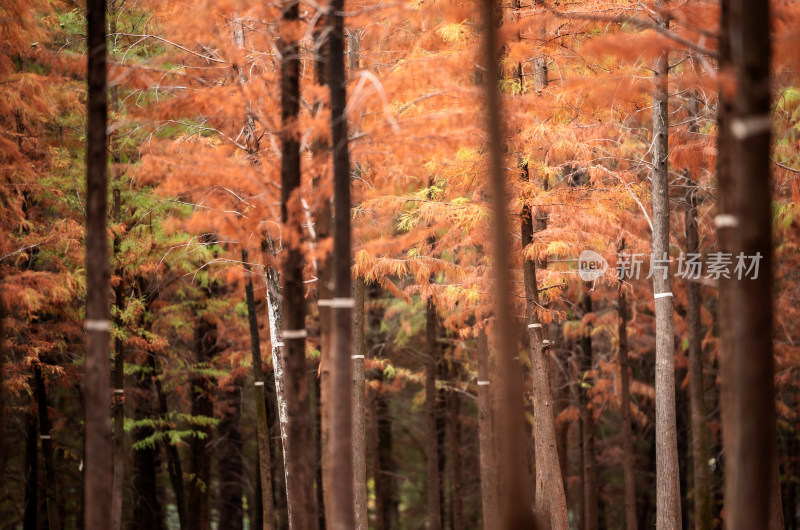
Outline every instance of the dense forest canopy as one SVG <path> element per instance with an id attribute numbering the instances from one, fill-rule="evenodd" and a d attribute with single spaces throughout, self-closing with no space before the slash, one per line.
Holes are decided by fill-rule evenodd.
<path id="1" fill-rule="evenodd" d="M 777 529 L 800 527 L 800 88 L 800 3 L 790 0 L 385 1 L 0 0 L 0 529 L 290 529 L 295 530 L 684 528 Z"/>

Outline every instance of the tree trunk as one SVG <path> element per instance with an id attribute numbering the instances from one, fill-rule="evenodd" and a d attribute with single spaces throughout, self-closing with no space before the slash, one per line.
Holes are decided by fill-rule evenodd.
<path id="1" fill-rule="evenodd" d="M 477 339 L 478 375 L 478 426 L 479 430 L 481 495 L 483 523 L 483 530 L 492 530 L 499 527 L 498 500 L 498 480 L 495 459 L 494 436 L 489 375 L 489 354 L 488 337 L 482 328 Z"/>
<path id="2" fill-rule="evenodd" d="M 354 284 L 354 293 L 355 309 L 353 323 L 353 343 L 354 341 L 352 394 L 353 456 L 355 530 L 368 530 L 368 514 L 367 507 L 368 501 L 367 478 L 366 443 L 366 404 L 365 371 L 364 360 L 366 352 L 365 331 L 365 284 L 363 279 L 357 278 Z"/>
<path id="3" fill-rule="evenodd" d="M 274 530 L 275 524 L 274 504 L 272 488 L 272 482 L 269 427 L 267 417 L 267 408 L 265 380 L 262 364 L 260 341 L 255 301 L 250 266 L 248 262 L 248 251 L 242 250 L 242 259 L 247 276 L 245 288 L 251 346 L 251 358 L 253 369 L 256 409 L 256 418 L 259 477 L 262 511 L 262 530 Z"/>
<path id="4" fill-rule="evenodd" d="M 730 253 L 735 261 L 741 256 L 751 262 L 760 257 L 758 275 L 745 273 L 740 280 L 733 273 L 730 279 L 720 279 L 720 302 L 730 306 L 722 310 L 720 325 L 728 339 L 722 341 L 721 360 L 729 366 L 723 369 L 723 375 L 728 377 L 728 388 L 734 390 L 727 395 L 730 420 L 726 467 L 730 472 L 726 477 L 726 500 L 727 526 L 730 530 L 783 527 L 778 484 L 775 478 L 777 451 L 774 394 L 774 373 L 772 341 L 772 290 L 771 191 L 764 179 L 770 174 L 770 142 L 771 122 L 769 5 L 766 1 L 729 0 L 729 16 L 730 58 L 736 77 L 737 94 L 732 102 L 727 150 L 718 153 L 727 159 L 728 176 L 719 180 L 719 214 L 716 218 L 721 252 Z"/>
<path id="5" fill-rule="evenodd" d="M 437 318 L 434 300 L 430 297 L 427 301 L 426 328 L 426 343 L 427 355 L 425 359 L 425 384 L 426 436 L 427 487 L 428 507 L 428 530 L 441 530 L 442 526 L 441 514 L 439 448 L 437 422 L 437 399 L 436 382 L 438 353 L 437 332 Z"/>
<path id="6" fill-rule="evenodd" d="M 352 403 L 352 380 L 353 302 L 351 280 L 352 251 L 351 246 L 351 170 L 348 145 L 346 107 L 345 41 L 343 16 L 344 0 L 330 0 L 328 45 L 329 49 L 329 83 L 330 89 L 334 187 L 334 237 L 333 264 L 334 284 L 331 305 L 333 325 L 331 367 L 331 396 L 336 406 L 330 409 L 331 430 L 330 435 L 330 471 L 336 482 L 336 486 L 330 493 L 331 502 L 329 527 L 333 530 L 351 530 L 354 526 Z"/>
<path id="7" fill-rule="evenodd" d="M 38 495 L 38 437 L 37 420 L 32 410 L 28 413 L 27 423 L 25 461 L 25 472 L 24 476 L 25 482 L 24 508 L 23 519 L 23 530 L 38 530 L 38 506 L 39 502 Z"/>
<path id="8" fill-rule="evenodd" d="M 134 501 L 133 506 L 134 526 L 135 530 L 151 530 L 163 528 L 162 512 L 157 489 L 157 470 L 159 466 L 157 445 L 153 441 L 147 442 L 155 433 L 154 428 L 144 422 L 153 418 L 152 397 L 152 383 L 154 368 L 154 358 L 148 351 L 146 360 L 135 382 L 135 402 L 134 418 L 141 425 L 133 429 L 132 434 L 134 445 L 139 444 L 143 446 L 134 448 Z"/>
<path id="9" fill-rule="evenodd" d="M 270 388 L 274 385 L 275 403 L 280 434 L 280 445 L 283 455 L 283 481 L 285 486 L 275 496 L 277 506 L 286 506 L 286 522 L 288 525 L 290 507 L 288 501 L 288 491 L 290 486 L 289 469 L 288 422 L 288 409 L 286 400 L 284 360 L 281 351 L 280 331 L 283 327 L 283 314 L 281 304 L 281 288 L 278 270 L 270 265 L 265 265 L 265 283 L 271 354 L 273 366 L 273 378 Z M 262 250 L 266 263 L 275 259 L 276 255 L 274 244 L 271 239 L 265 237 L 262 241 Z M 277 468 L 279 464 L 275 458 Z"/>
<path id="10" fill-rule="evenodd" d="M 586 328 L 581 339 L 581 383 L 580 397 L 582 444 L 584 517 L 583 521 L 585 530 L 598 530 L 598 487 L 594 438 L 595 440 L 595 427 L 594 410 L 589 393 L 591 385 L 588 373 L 593 369 L 593 356 L 591 336 L 592 325 L 585 323 Z M 588 289 L 584 292 L 583 305 L 584 319 L 592 313 L 592 302 Z"/>
<path id="11" fill-rule="evenodd" d="M 533 379 L 534 423 L 534 436 L 536 443 L 536 515 L 540 529 L 551 527 L 555 530 L 568 530 L 569 521 L 557 447 L 555 423 L 548 371 L 550 343 L 545 338 L 544 327 L 539 321 L 536 311 L 539 301 L 539 295 L 536 277 L 536 261 L 523 256 L 523 272 L 526 303 L 526 318 Z M 521 236 L 523 250 L 532 243 L 534 230 L 533 219 L 530 207 L 526 205 L 521 212 Z M 537 224 L 538 231 L 545 228 L 544 217 Z M 527 167 L 524 177 L 527 181 Z"/>
<path id="12" fill-rule="evenodd" d="M 675 390 L 673 301 L 668 269 L 663 273 L 656 271 L 653 276 L 656 329 L 656 374 L 655 378 L 656 402 L 656 418 L 655 422 L 657 475 L 656 479 L 657 497 L 657 527 L 661 530 L 680 529 L 681 508 L 677 446 Z M 668 140 L 668 53 L 664 52 L 656 61 L 655 68 L 653 107 L 653 172 L 652 176 L 653 216 L 652 253 L 654 260 L 668 259 L 670 216 L 669 205 Z M 655 6 L 658 16 L 658 26 L 668 28 L 668 15 L 664 12 L 666 0 L 657 0 Z"/>
<path id="13" fill-rule="evenodd" d="M 114 392 L 112 400 L 113 426 L 113 476 L 111 514 L 112 522 L 112 530 L 121 530 L 122 526 L 125 467 L 125 456 L 124 407 L 125 402 L 124 389 L 124 345 L 121 337 L 117 336 L 114 341 L 114 365 L 113 376 Z M 122 274 L 118 264 L 121 241 L 121 235 L 115 231 L 113 241 L 113 253 L 115 260 L 115 269 L 114 273 L 118 278 L 118 284 L 113 287 L 117 314 L 114 318 L 114 325 L 119 329 L 123 325 L 120 315 L 124 309 L 124 300 Z M 121 198 L 120 190 L 116 187 L 113 191 L 113 217 L 116 222 L 120 222 Z"/>
<path id="14" fill-rule="evenodd" d="M 618 305 L 619 323 L 618 327 L 619 347 L 619 357 L 621 388 L 620 402 L 622 422 L 622 435 L 624 494 L 625 521 L 627 530 L 633 530 L 637 529 L 635 482 L 634 466 L 635 460 L 634 444 L 631 421 L 630 398 L 630 382 L 627 331 L 627 299 L 624 287 L 621 282 L 618 287 Z M 622 253 L 624 242 L 618 248 L 618 253 Z"/>
<path id="15" fill-rule="evenodd" d="M 113 478 L 109 368 L 109 319 L 108 300 L 110 273 L 107 234 L 107 155 L 106 150 L 107 108 L 105 0 L 87 0 L 87 23 L 88 77 L 86 157 L 87 178 L 86 219 L 86 349 L 84 368 L 84 406 L 85 428 L 84 457 L 84 528 L 111 528 L 111 497 Z"/>
<path id="16" fill-rule="evenodd" d="M 38 408 L 40 438 L 45 468 L 45 488 L 48 525 L 49 530 L 60 530 L 61 522 L 58 499 L 56 491 L 56 481 L 53 457 L 53 449 L 51 437 L 51 428 L 47 400 L 47 396 L 44 378 L 40 366 L 34 365 L 34 372 L 35 390 Z"/>
<path id="17" fill-rule="evenodd" d="M 691 417 L 694 506 L 694 522 L 696 530 L 712 530 L 711 496 L 708 463 L 709 457 L 707 424 L 704 401 L 704 382 L 701 325 L 701 309 L 700 286 L 695 282 L 690 281 L 686 284 L 689 367 L 689 386 Z M 688 178 L 689 186 L 687 193 L 687 206 L 685 222 L 686 246 L 687 255 L 699 253 L 699 242 L 697 222 L 697 186 Z"/>
<path id="18" fill-rule="evenodd" d="M 189 489 L 188 501 L 187 526 L 188 530 L 209 530 L 210 524 L 209 495 L 211 474 L 211 454 L 209 448 L 211 432 L 210 426 L 195 426 L 195 430 L 202 434 L 198 436 L 193 436 L 189 443 L 192 473 L 192 479 Z M 216 351 L 217 334 L 216 325 L 202 316 L 196 326 L 193 348 L 198 366 L 203 366 L 211 360 Z M 213 417 L 213 405 L 210 395 L 212 386 L 207 376 L 200 374 L 196 374 L 191 378 L 192 398 L 191 415 L 198 416 Z"/>
<path id="19" fill-rule="evenodd" d="M 297 42 L 282 37 L 279 43 L 281 62 L 281 127 L 280 136 L 282 153 L 281 162 L 281 220 L 284 225 L 284 231 L 290 234 L 285 240 L 293 242 L 285 251 L 282 270 L 284 327 L 278 339 L 284 345 L 282 350 L 285 372 L 285 397 L 288 420 L 288 439 L 285 446 L 287 490 L 290 528 L 316 530 L 319 524 L 316 498 L 314 492 L 314 479 L 313 460 L 307 456 L 312 454 L 313 444 L 311 433 L 309 399 L 305 369 L 306 315 L 303 279 L 304 257 L 301 245 L 303 238 L 302 229 L 304 217 L 300 194 L 301 169 L 300 164 L 300 142 L 294 129 L 299 116 L 300 94 L 300 52 Z M 299 19 L 299 5 L 291 0 L 283 4 L 283 25 L 292 27 Z"/>
<path id="20" fill-rule="evenodd" d="M 501 435 L 500 465 L 503 497 L 502 524 L 505 529 L 518 529 L 536 527 L 527 492 L 530 482 L 525 456 L 524 419 L 522 385 L 514 358 L 517 352 L 515 326 L 513 319 L 513 291 L 510 279 L 510 263 L 506 250 L 509 246 L 505 181 L 503 159 L 500 97 L 499 93 L 497 12 L 493 1 L 485 0 L 483 4 L 484 62 L 486 70 L 486 98 L 487 102 L 490 173 L 494 233 L 494 261 L 495 327 L 500 373 L 503 384 L 501 390 Z"/>
<path id="21" fill-rule="evenodd" d="M 243 494 L 242 475 L 242 439 L 239 427 L 240 417 L 241 389 L 239 379 L 235 378 L 231 383 L 232 387 L 222 393 L 218 402 L 220 419 L 218 427 L 217 447 L 219 491 L 218 504 L 219 521 L 225 521 L 225 528 L 232 530 L 241 530 L 243 526 L 243 511 L 242 498 Z"/>
<path id="22" fill-rule="evenodd" d="M 167 470 L 175 497 L 176 511 L 177 511 L 181 530 L 188 529 L 186 500 L 184 487 L 182 466 L 178 448 L 167 439 L 162 442 L 167 456 Z M 156 373 L 155 384 L 159 406 L 159 413 L 163 419 L 168 416 L 167 398 L 162 386 L 160 377 Z"/>
<path id="23" fill-rule="evenodd" d="M 449 469 L 451 508 L 451 530 L 464 530 L 464 520 L 462 496 L 461 463 L 460 454 L 461 450 L 460 427 L 460 399 L 459 392 L 456 386 L 458 377 L 457 366 L 454 362 L 450 370 L 452 389 L 448 392 L 449 440 Z"/>

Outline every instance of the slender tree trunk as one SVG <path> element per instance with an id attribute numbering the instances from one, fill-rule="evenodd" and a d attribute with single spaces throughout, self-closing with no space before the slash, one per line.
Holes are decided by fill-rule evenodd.
<path id="1" fill-rule="evenodd" d="M 498 503 L 498 481 L 495 457 L 490 386 L 489 375 L 489 354 L 488 337 L 482 328 L 477 339 L 478 373 L 478 418 L 480 453 L 481 500 L 482 504 L 483 530 L 491 530 L 497 528 L 499 524 Z"/>
<path id="2" fill-rule="evenodd" d="M 345 40 L 343 14 L 345 0 L 330 0 L 329 17 L 329 84 L 330 88 L 334 186 L 334 240 L 333 263 L 334 284 L 331 305 L 333 325 L 331 368 L 331 396 L 336 405 L 330 409 L 331 430 L 330 435 L 330 470 L 337 483 L 330 493 L 331 502 L 329 527 L 333 530 L 351 530 L 354 526 L 352 403 L 352 394 L 353 306 L 351 275 L 352 250 L 351 245 L 351 191 L 350 186 L 351 170 L 348 146 L 346 108 Z"/>
<path id="3" fill-rule="evenodd" d="M 619 323 L 618 327 L 619 347 L 619 357 L 621 388 L 620 403 L 621 401 L 623 466 L 625 521 L 627 530 L 633 530 L 637 529 L 636 508 L 635 477 L 634 468 L 635 459 L 634 444 L 631 421 L 630 398 L 630 381 L 628 351 L 627 324 L 627 299 L 624 287 L 621 282 L 618 287 L 618 305 Z M 622 253 L 624 242 L 618 247 L 618 253 Z"/>
<path id="4" fill-rule="evenodd" d="M 244 515 L 242 501 L 243 494 L 242 473 L 242 439 L 239 427 L 240 418 L 241 388 L 237 377 L 231 383 L 232 387 L 222 393 L 218 402 L 221 420 L 218 426 L 218 433 L 216 449 L 219 466 L 218 477 L 219 483 L 218 512 L 220 521 L 224 521 L 226 529 L 233 530 L 242 530 Z"/>
<path id="5" fill-rule="evenodd" d="M 598 530 L 598 487 L 595 448 L 595 426 L 594 409 L 588 392 L 591 387 L 588 374 L 593 368 L 593 354 L 591 336 L 592 324 L 585 324 L 586 328 L 581 339 L 582 360 L 581 371 L 581 407 L 583 483 L 584 516 L 583 521 L 585 530 Z M 588 289 L 584 292 L 583 303 L 584 319 L 592 313 L 592 301 Z"/>
<path id="6" fill-rule="evenodd" d="M 113 474 L 111 515 L 112 519 L 112 530 L 121 530 L 122 526 L 125 467 L 125 456 L 124 407 L 125 402 L 124 389 L 124 345 L 121 337 L 117 336 L 114 341 L 114 363 L 113 378 L 114 392 L 112 400 L 113 428 Z M 116 263 L 119 259 L 120 247 L 122 238 L 120 234 L 115 232 L 113 240 L 113 253 L 115 260 L 115 269 L 114 273 L 118 278 L 118 284 L 113 287 L 117 314 L 114 318 L 114 325 L 119 329 L 123 325 L 120 315 L 124 308 L 124 299 L 122 279 L 122 272 Z M 116 187 L 113 191 L 113 217 L 116 222 L 120 222 L 121 200 L 120 190 Z"/>
<path id="7" fill-rule="evenodd" d="M 144 446 L 134 449 L 134 501 L 133 506 L 134 526 L 135 530 L 154 530 L 163 528 L 163 516 L 157 489 L 158 449 L 154 442 L 146 442 L 155 432 L 151 425 L 144 424 L 133 429 L 132 436 L 134 444 L 143 442 Z M 140 423 L 153 418 L 152 401 L 152 382 L 155 365 L 153 355 L 147 352 L 147 358 L 142 367 L 135 384 L 135 407 L 134 416 L 136 421 Z"/>
<path id="8" fill-rule="evenodd" d="M 366 442 L 366 405 L 365 370 L 364 361 L 366 352 L 365 331 L 365 284 L 363 279 L 357 278 L 354 284 L 354 295 L 355 307 L 353 323 L 353 340 L 354 344 L 352 396 L 353 452 L 354 498 L 355 530 L 368 530 L 368 517 L 367 506 L 368 500 L 367 479 Z"/>
<path id="9" fill-rule="evenodd" d="M 770 60 L 771 54 L 768 1 L 729 0 L 730 59 L 735 72 L 737 92 L 732 102 L 727 150 L 718 154 L 726 158 L 730 175 L 719 183 L 720 215 L 716 218 L 721 251 L 731 253 L 735 262 L 740 257 L 760 259 L 758 276 L 744 274 L 720 280 L 720 299 L 730 306 L 722 311 L 720 324 L 727 336 L 723 342 L 721 359 L 730 365 L 722 371 L 733 391 L 728 395 L 729 419 L 733 420 L 727 447 L 726 503 L 727 525 L 730 530 L 783 527 L 779 486 L 775 478 L 777 452 L 774 395 L 774 365 L 772 343 L 772 291 L 771 190 L 765 179 L 770 173 L 771 96 L 770 89 Z"/>
<path id="10" fill-rule="evenodd" d="M 60 530 L 61 522 L 58 499 L 56 491 L 56 481 L 53 457 L 53 449 L 51 437 L 51 430 L 44 377 L 40 367 L 36 364 L 34 371 L 35 390 L 38 409 L 40 439 L 45 467 L 45 489 L 48 526 L 49 530 Z"/>
<path id="11" fill-rule="evenodd" d="M 686 286 L 689 366 L 689 385 L 691 417 L 694 506 L 694 522 L 696 530 L 712 530 L 711 496 L 708 463 L 709 457 L 707 424 L 704 401 L 704 382 L 701 325 L 701 302 L 699 285 L 695 282 L 688 282 Z M 699 243 L 697 221 L 697 186 L 689 179 L 685 225 L 687 255 L 699 253 Z"/>
<path id="12" fill-rule="evenodd" d="M 84 454 L 84 528 L 111 528 L 111 497 L 113 478 L 109 369 L 109 320 L 108 299 L 110 271 L 107 236 L 107 157 L 106 153 L 107 105 L 105 0 L 87 0 L 88 100 L 86 154 L 87 180 L 86 215 L 86 353 L 84 367 L 84 403 L 85 431 Z"/>
<path id="13" fill-rule="evenodd" d="M 449 392 L 448 398 L 449 426 L 448 432 L 449 436 L 449 470 L 451 489 L 450 487 L 452 530 L 464 530 L 464 518 L 462 496 L 461 463 L 460 453 L 461 449 L 460 424 L 460 398 L 458 389 L 456 388 L 458 376 L 457 369 L 458 365 L 454 363 L 450 369 L 452 388 Z"/>
<path id="14" fill-rule="evenodd" d="M 189 488 L 188 501 L 187 526 L 188 530 L 209 530 L 210 526 L 209 496 L 211 485 L 211 456 L 209 448 L 211 432 L 210 428 L 206 426 L 198 426 L 194 429 L 202 433 L 202 437 L 198 436 L 193 437 L 189 443 L 192 473 L 192 480 Z M 199 366 L 203 366 L 212 359 L 216 351 L 217 334 L 216 325 L 202 316 L 196 327 L 193 347 L 195 351 L 195 357 Z M 213 417 L 213 405 L 210 395 L 212 386 L 207 376 L 200 374 L 196 374 L 191 378 L 192 398 L 191 415 L 198 416 Z"/>
<path id="15" fill-rule="evenodd" d="M 484 52 L 486 75 L 489 151 L 494 234 L 495 312 L 495 328 L 501 379 L 503 383 L 501 391 L 502 398 L 500 467 L 502 480 L 503 504 L 501 524 L 508 530 L 536 527 L 526 491 L 530 483 L 525 457 L 524 419 L 522 384 L 513 358 L 517 355 L 515 325 L 513 318 L 513 291 L 510 279 L 510 263 L 506 250 L 509 246 L 505 180 L 503 165 L 501 106 L 499 93 L 497 15 L 494 1 L 483 0 Z"/>
<path id="16" fill-rule="evenodd" d="M 272 488 L 272 482 L 269 427 L 267 417 L 267 408 L 265 380 L 262 364 L 261 350 L 256 307 L 251 274 L 251 270 L 248 260 L 249 256 L 247 250 L 242 250 L 242 258 L 247 276 L 245 288 L 251 346 L 251 358 L 253 369 L 256 409 L 256 419 L 260 491 L 262 508 L 262 524 L 263 530 L 274 530 L 275 524 L 274 504 Z"/>
<path id="17" fill-rule="evenodd" d="M 536 450 L 536 516 L 540 529 L 551 527 L 555 530 L 569 530 L 569 521 L 557 447 L 555 423 L 548 371 L 549 361 L 549 342 L 545 338 L 544 327 L 539 321 L 536 309 L 539 305 L 539 295 L 536 277 L 536 261 L 523 256 L 523 273 L 526 303 L 526 318 L 532 368 Z M 532 243 L 534 230 L 532 211 L 526 204 L 521 214 L 521 235 L 523 250 Z M 537 229 L 544 229 L 545 222 L 543 217 L 538 223 Z M 529 178 L 526 170 L 525 179 Z"/>
<path id="18" fill-rule="evenodd" d="M 277 506 L 286 506 L 286 524 L 290 518 L 289 513 L 291 509 L 288 502 L 288 492 L 290 485 L 290 477 L 288 435 L 288 409 L 286 400 L 284 360 L 281 353 L 282 345 L 280 334 L 283 327 L 283 313 L 281 305 L 281 288 L 278 270 L 272 266 L 265 265 L 265 281 L 268 321 L 270 335 L 271 355 L 273 366 L 273 380 L 270 386 L 270 391 L 274 383 L 275 403 L 283 457 L 283 480 L 285 487 L 279 490 L 279 494 L 275 495 Z M 268 238 L 262 240 L 262 250 L 266 263 L 276 258 L 276 252 L 272 240 Z M 279 464 L 275 458 L 277 468 Z"/>
<path id="19" fill-rule="evenodd" d="M 38 433 L 36 416 L 31 410 L 28 415 L 27 422 L 25 459 L 25 487 L 23 521 L 23 530 L 38 530 L 38 506 L 39 502 L 38 495 Z"/>
<path id="20" fill-rule="evenodd" d="M 657 527 L 661 530 L 680 529 L 681 508 L 676 423 L 673 302 L 669 273 L 667 269 L 663 274 L 657 271 L 653 274 L 653 281 L 656 327 L 656 422 L 657 496 Z M 668 259 L 670 218 L 669 203 L 668 144 L 668 53 L 664 52 L 655 62 L 655 90 L 653 100 L 653 219 L 652 252 L 654 261 Z M 666 0 L 657 0 L 655 5 L 659 27 L 668 28 L 668 16 L 665 11 Z"/>
<path id="21" fill-rule="evenodd" d="M 428 530 L 441 530 L 442 526 L 441 514 L 439 448 L 437 429 L 437 400 L 436 381 L 438 353 L 437 332 L 437 318 L 434 300 L 430 297 L 427 301 L 426 328 L 427 356 L 425 362 L 425 382 L 426 438 L 427 486 L 428 508 Z"/>
<path id="22" fill-rule="evenodd" d="M 305 340 L 307 336 L 305 325 L 305 306 L 303 276 L 304 258 L 301 246 L 304 217 L 300 194 L 301 169 L 300 164 L 300 143 L 295 130 L 299 116 L 300 94 L 300 53 L 297 42 L 282 36 L 279 45 L 281 58 L 281 128 L 280 135 L 282 152 L 281 165 L 281 213 L 284 230 L 291 233 L 287 240 L 293 242 L 285 251 L 282 271 L 284 328 L 279 338 L 284 345 L 282 350 L 285 372 L 285 396 L 288 418 L 288 442 L 284 447 L 286 454 L 286 473 L 290 528 L 316 530 L 319 524 L 316 498 L 314 492 L 313 460 L 309 458 L 313 447 L 309 411 L 309 398 L 305 368 Z M 283 23 L 289 32 L 299 19 L 299 5 L 292 0 L 283 4 Z"/>
<path id="23" fill-rule="evenodd" d="M 175 497 L 176 510 L 178 513 L 180 528 L 183 530 L 188 529 L 186 500 L 184 487 L 182 465 L 177 447 L 168 440 L 164 440 L 163 444 L 167 457 L 167 470 Z M 154 380 L 159 404 L 159 413 L 162 418 L 167 417 L 168 413 L 167 397 L 163 390 L 160 378 L 157 373 Z M 156 368 L 158 371 L 158 364 Z"/>

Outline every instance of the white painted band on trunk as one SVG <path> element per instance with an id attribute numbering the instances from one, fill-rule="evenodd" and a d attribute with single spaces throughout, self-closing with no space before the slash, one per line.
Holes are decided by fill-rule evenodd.
<path id="1" fill-rule="evenodd" d="M 739 226 L 739 222 L 738 218 L 732 215 L 728 214 L 722 214 L 715 217 L 715 224 L 717 228 L 735 228 Z"/>
<path id="2" fill-rule="evenodd" d="M 548 340 L 546 339 L 542 341 L 542 344 L 545 345 L 549 345 L 552 343 Z"/>
<path id="3" fill-rule="evenodd" d="M 124 389 L 114 389 L 114 393 L 117 394 L 124 394 Z"/>
<path id="4" fill-rule="evenodd" d="M 363 359 L 366 357 L 363 355 L 353 355 L 352 354 L 351 359 L 355 360 L 356 359 Z"/>
<path id="5" fill-rule="evenodd" d="M 110 322 L 107 320 L 88 320 L 88 318 L 85 322 L 84 327 L 86 331 L 109 331 L 110 327 Z"/>
<path id="6" fill-rule="evenodd" d="M 277 341 L 273 343 L 274 348 L 275 347 L 283 347 L 284 345 L 285 344 L 281 341 Z"/>
<path id="7" fill-rule="evenodd" d="M 330 307 L 331 305 L 332 300 L 330 299 L 322 299 L 318 300 L 318 306 L 321 307 Z"/>
<path id="8" fill-rule="evenodd" d="M 511 359 L 514 360 L 519 361 L 520 357 L 518 356 L 516 356 Z"/>
<path id="9" fill-rule="evenodd" d="M 490 383 L 490 381 L 479 381 L 481 380 L 477 381 L 477 385 L 480 386 L 488 386 Z"/>
<path id="10" fill-rule="evenodd" d="M 744 140 L 750 137 L 770 132 L 772 127 L 772 120 L 771 114 L 763 114 L 761 115 L 748 116 L 743 118 L 735 118 L 731 123 L 731 131 L 737 140 Z"/>
<path id="11" fill-rule="evenodd" d="M 42 440 L 50 440 L 51 438 L 51 436 L 49 435 L 41 435 L 40 438 Z"/>
<path id="12" fill-rule="evenodd" d="M 532 323 L 534 324 L 529 324 L 527 327 L 531 329 L 536 328 L 542 328 L 542 324 L 538 323 Z"/>
<path id="13" fill-rule="evenodd" d="M 264 381 L 255 381 L 254 384 L 254 386 L 264 386 Z"/>
<path id="14" fill-rule="evenodd" d="M 285 340 L 288 339 L 292 340 L 293 339 L 302 339 L 307 338 L 308 334 L 306 329 L 299 330 L 284 330 L 281 337 Z"/>
<path id="15" fill-rule="evenodd" d="M 354 308 L 355 302 L 353 298 L 335 298 L 330 301 L 330 306 L 332 309 L 349 308 Z"/>
<path id="16" fill-rule="evenodd" d="M 665 298 L 669 297 L 673 297 L 673 293 L 671 292 L 663 292 L 665 293 L 660 293 L 654 294 L 654 299 Z"/>

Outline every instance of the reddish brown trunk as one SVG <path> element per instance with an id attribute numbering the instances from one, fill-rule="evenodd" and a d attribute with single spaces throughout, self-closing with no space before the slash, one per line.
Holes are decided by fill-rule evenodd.
<path id="1" fill-rule="evenodd" d="M 427 304 L 426 329 L 427 345 L 427 355 L 425 363 L 425 382 L 426 438 L 427 486 L 428 508 L 428 530 L 441 530 L 442 526 L 441 514 L 439 448 L 437 429 L 437 396 L 436 385 L 437 363 L 439 355 L 437 340 L 437 318 L 435 305 L 432 299 L 428 299 Z"/>
<path id="2" fill-rule="evenodd" d="M 498 528 L 499 523 L 498 504 L 497 506 L 498 482 L 494 442 L 489 371 L 489 355 L 488 338 L 482 328 L 477 339 L 478 375 L 478 420 L 480 452 L 481 499 L 482 503 L 483 529 L 488 530 Z"/>
<path id="3" fill-rule="evenodd" d="M 627 322 L 627 300 L 624 287 L 621 283 L 618 287 L 618 308 L 619 322 L 618 327 L 619 349 L 619 364 L 621 384 L 621 391 L 620 402 L 622 422 L 623 475 L 624 483 L 625 514 L 626 530 L 633 530 L 637 528 L 635 483 L 634 465 L 635 457 L 631 420 L 630 399 L 630 381 L 628 351 Z M 622 253 L 624 242 L 618 248 L 618 253 Z"/>

